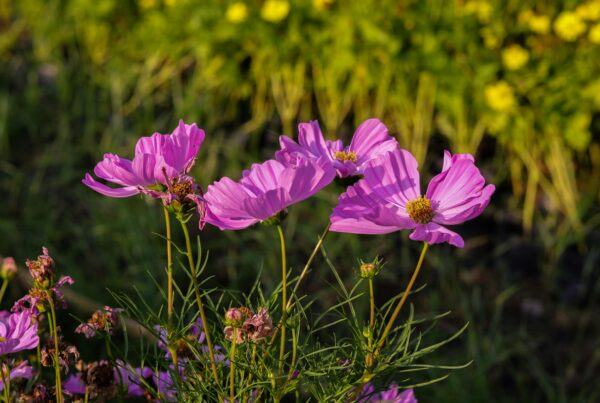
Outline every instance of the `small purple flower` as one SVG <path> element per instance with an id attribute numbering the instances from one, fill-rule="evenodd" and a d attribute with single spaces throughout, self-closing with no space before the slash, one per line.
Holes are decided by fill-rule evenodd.
<path id="1" fill-rule="evenodd" d="M 33 321 L 29 312 L 26 311 L 18 313 L 14 313 L 7 316 L 3 315 L 0 319 L 0 355 L 4 355 L 34 348 L 39 344 L 39 338 L 37 333 L 38 325 Z"/>
<path id="2" fill-rule="evenodd" d="M 72 395 L 85 395 L 86 390 L 86 386 L 82 378 L 82 373 L 71 374 L 63 383 L 62 386 L 64 391 Z"/>
<path id="3" fill-rule="evenodd" d="M 128 396 L 133 396 L 140 397 L 145 395 L 144 382 L 147 382 L 151 380 L 153 373 L 152 369 L 147 367 L 139 368 L 134 368 L 120 360 L 117 360 L 117 364 L 115 376 L 121 383 L 126 390 Z"/>
<path id="4" fill-rule="evenodd" d="M 398 149 L 368 163 L 364 171 L 364 178 L 341 195 L 331 217 L 331 231 L 364 234 L 384 234 L 404 229 L 414 229 L 409 238 L 432 244 L 446 242 L 462 249 L 464 241 L 460 235 L 446 228 L 445 225 L 456 225 L 479 216 L 487 206 L 495 189 L 494 185 L 485 185 L 485 180 L 474 163 L 474 158 L 468 154 L 459 154 L 452 156 L 449 152 L 445 152 L 442 172 L 431 180 L 424 196 L 420 192 L 419 174 L 415 158 L 406 150 Z"/>
<path id="5" fill-rule="evenodd" d="M 379 119 L 367 119 L 356 130 L 349 146 L 345 147 L 341 140 L 331 141 L 325 141 L 317 120 L 309 123 L 301 123 L 298 128 L 299 134 L 297 143 L 285 136 L 280 137 L 281 150 L 277 152 L 276 159 L 287 164 L 295 164 L 298 158 L 307 159 L 317 159 L 322 158 L 337 170 L 338 175 L 342 178 L 352 176 L 362 175 L 365 165 L 369 161 L 397 148 L 398 144 L 396 140 L 388 135 L 388 129 Z"/>
<path id="6" fill-rule="evenodd" d="M 86 173 L 83 183 L 97 192 L 109 197 L 128 197 L 141 193 L 162 199 L 165 206 L 173 206 L 178 209 L 188 202 L 196 206 L 201 218 L 200 222 L 202 227 L 204 221 L 203 216 L 205 209 L 201 190 L 192 177 L 187 175 L 194 163 L 197 154 L 205 138 L 205 132 L 194 124 L 188 125 L 181 121 L 178 126 L 169 136 L 154 132 L 153 136 L 140 138 L 137 143 L 133 160 L 124 159 L 114 154 L 105 154 L 103 160 L 97 164 L 94 170 L 95 175 L 102 179 L 120 186 L 116 188 L 110 187 L 95 180 L 90 174 Z"/>
<path id="7" fill-rule="evenodd" d="M 2 364 L 2 371 L 6 374 L 8 371 L 10 380 L 17 379 L 30 379 L 33 375 L 33 368 L 29 365 L 27 361 L 22 361 L 16 366 L 9 370 L 6 364 Z M 3 377 L 0 377 L 0 392 L 4 389 Z"/>
<path id="8" fill-rule="evenodd" d="M 393 383 L 389 389 L 375 394 L 375 388 L 371 383 L 367 383 L 363 388 L 357 399 L 357 402 L 364 403 L 417 403 L 417 399 L 415 397 L 413 389 L 407 389 L 402 392 L 399 391 L 399 387 Z"/>
<path id="9" fill-rule="evenodd" d="M 275 160 L 269 160 L 263 163 L 252 165 L 251 169 L 243 172 L 241 181 L 237 182 L 225 177 L 209 186 L 205 196 L 207 204 L 207 214 L 206 221 L 222 230 L 237 230 L 246 228 L 259 222 L 266 221 L 275 217 L 289 206 L 308 198 L 316 193 L 332 181 L 335 176 L 335 170 L 322 159 L 314 161 L 308 160 L 299 160 L 296 165 L 286 165 Z"/>

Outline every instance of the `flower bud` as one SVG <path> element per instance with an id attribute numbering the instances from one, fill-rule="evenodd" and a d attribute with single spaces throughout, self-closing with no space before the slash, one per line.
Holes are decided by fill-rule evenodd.
<path id="1" fill-rule="evenodd" d="M 17 272 L 17 267 L 15 261 L 12 257 L 7 257 L 2 260 L 2 264 L 0 268 L 0 277 L 1 279 L 10 281 L 14 278 Z"/>
<path id="2" fill-rule="evenodd" d="M 372 279 L 378 275 L 381 270 L 383 266 L 382 261 L 378 256 L 371 262 L 366 262 L 360 261 L 359 272 L 360 277 L 367 279 Z"/>
<path id="3" fill-rule="evenodd" d="M 242 309 L 238 308 L 230 308 L 225 314 L 225 321 L 226 325 L 236 328 L 241 327 L 246 317 Z"/>

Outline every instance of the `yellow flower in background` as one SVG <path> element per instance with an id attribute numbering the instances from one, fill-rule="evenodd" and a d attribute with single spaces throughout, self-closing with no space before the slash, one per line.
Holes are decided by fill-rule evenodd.
<path id="1" fill-rule="evenodd" d="M 570 42 L 574 41 L 585 32 L 586 28 L 586 24 L 580 19 L 576 13 L 570 12 L 562 12 L 557 18 L 554 22 L 554 29 L 558 36 L 565 40 Z"/>
<path id="2" fill-rule="evenodd" d="M 289 13 L 290 9 L 290 2 L 283 0 L 266 0 L 263 5 L 261 11 L 261 15 L 264 20 L 275 23 L 280 21 L 286 18 Z"/>
<path id="3" fill-rule="evenodd" d="M 169 7 L 173 7 L 174 6 L 177 4 L 178 0 L 164 0 L 165 5 Z"/>
<path id="4" fill-rule="evenodd" d="M 518 44 L 514 44 L 509 46 L 502 51 L 502 61 L 505 66 L 508 70 L 516 70 L 520 68 L 526 64 L 529 59 L 529 52 Z"/>
<path id="5" fill-rule="evenodd" d="M 485 99 L 488 106 L 497 111 L 506 111 L 510 109 L 515 105 L 516 101 L 513 88 L 506 81 L 499 81 L 493 84 L 490 84 L 485 88 L 484 93 Z"/>
<path id="6" fill-rule="evenodd" d="M 593 43 L 596 44 L 600 44 L 600 24 L 595 24 L 590 30 L 588 35 L 588 39 Z"/>
<path id="7" fill-rule="evenodd" d="M 550 31 L 550 27 L 551 21 L 549 17 L 545 15 L 540 15 L 532 14 L 527 23 L 530 30 L 536 33 L 541 34 L 546 34 Z"/>
<path id="8" fill-rule="evenodd" d="M 158 0 L 139 0 L 138 3 L 140 8 L 143 9 L 147 10 L 156 7 L 158 4 Z"/>
<path id="9" fill-rule="evenodd" d="M 491 29 L 489 27 L 485 27 L 480 30 L 480 34 L 483 38 L 484 44 L 487 48 L 492 49 L 499 47 L 501 40 L 499 36 Z"/>
<path id="10" fill-rule="evenodd" d="M 465 2 L 463 11 L 465 15 L 476 15 L 478 19 L 481 23 L 485 23 L 489 22 L 493 10 L 492 6 L 489 2 L 480 0 L 478 1 L 468 1 L 466 4 Z"/>
<path id="11" fill-rule="evenodd" d="M 600 1 L 592 1 L 581 4 L 574 10 L 578 17 L 584 20 L 594 21 L 600 19 Z"/>
<path id="12" fill-rule="evenodd" d="M 228 21 L 235 24 L 240 23 L 246 20 L 248 15 L 248 11 L 247 6 L 241 2 L 237 2 L 232 4 L 227 8 L 225 16 Z"/>
<path id="13" fill-rule="evenodd" d="M 313 0 L 313 6 L 317 9 L 321 11 L 324 11 L 328 9 L 334 4 L 335 0 Z"/>

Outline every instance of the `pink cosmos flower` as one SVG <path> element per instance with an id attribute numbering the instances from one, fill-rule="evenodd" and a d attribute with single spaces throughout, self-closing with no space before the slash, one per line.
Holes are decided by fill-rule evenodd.
<path id="1" fill-rule="evenodd" d="M 6 374 L 7 370 L 9 374 L 9 380 L 18 379 L 30 379 L 33 375 L 33 368 L 29 365 L 27 361 L 21 361 L 18 365 L 14 367 L 8 371 L 7 364 L 2 364 L 2 369 Z M 0 391 L 4 390 L 4 383 L 2 377 L 0 377 Z"/>
<path id="2" fill-rule="evenodd" d="M 35 348 L 39 343 L 39 338 L 37 333 L 38 325 L 33 321 L 29 312 L 25 311 L 23 312 L 0 316 L 0 356 L 21 351 Z"/>
<path id="3" fill-rule="evenodd" d="M 290 205 L 303 200 L 313 195 L 332 181 L 335 176 L 335 169 L 322 159 L 317 160 L 298 160 L 296 165 L 287 165 L 275 160 L 269 160 L 263 163 L 252 165 L 251 169 L 243 172 L 241 181 L 237 182 L 225 177 L 209 186 L 204 197 L 207 203 L 206 221 L 222 230 L 237 230 L 246 228 L 256 223 L 268 220 L 284 210 Z"/>
<path id="4" fill-rule="evenodd" d="M 446 242 L 461 248 L 465 245 L 461 236 L 445 227 L 445 225 L 456 225 L 479 216 L 487 206 L 495 189 L 494 185 L 485 185 L 485 180 L 475 165 L 473 156 L 469 154 L 458 154 L 453 156 L 446 150 L 442 172 L 434 177 L 430 182 L 425 195 L 421 195 L 416 159 L 407 151 L 398 149 L 368 163 L 364 171 L 364 178 L 341 195 L 338 203 L 331 216 L 331 231 L 364 234 L 384 234 L 404 229 L 413 229 L 410 238 L 432 244 Z"/>
<path id="5" fill-rule="evenodd" d="M 114 154 L 105 154 L 103 160 L 97 164 L 94 170 L 95 175 L 102 179 L 120 186 L 115 189 L 97 181 L 88 173 L 83 180 L 84 184 L 101 194 L 111 197 L 128 197 L 141 193 L 147 194 L 157 198 L 161 197 L 167 206 L 185 190 L 191 190 L 195 185 L 192 178 L 187 175 L 194 163 L 197 154 L 205 138 L 205 132 L 194 124 L 189 125 L 180 120 L 178 127 L 169 135 L 154 133 L 151 137 L 141 137 L 136 143 L 134 160 L 126 159 Z"/>
<path id="6" fill-rule="evenodd" d="M 364 169 L 367 162 L 398 147 L 397 140 L 389 136 L 387 127 L 377 119 L 367 119 L 356 130 L 349 146 L 345 147 L 341 140 L 331 141 L 325 141 L 317 120 L 299 124 L 298 144 L 285 135 L 280 137 L 281 150 L 277 152 L 276 159 L 287 164 L 294 164 L 299 157 L 305 159 L 317 159 L 322 158 L 330 165 L 334 167 L 341 178 L 352 176 L 362 175 Z"/>

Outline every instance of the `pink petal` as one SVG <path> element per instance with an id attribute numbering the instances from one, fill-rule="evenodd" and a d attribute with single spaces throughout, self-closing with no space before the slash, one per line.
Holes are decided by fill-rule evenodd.
<path id="1" fill-rule="evenodd" d="M 253 164 L 250 169 L 243 172 L 240 184 L 247 188 L 256 195 L 281 187 L 280 176 L 286 168 L 286 166 L 275 160 L 268 160 L 260 164 Z"/>
<path id="2" fill-rule="evenodd" d="M 404 208 L 407 202 L 415 199 L 420 196 L 420 188 L 418 166 L 416 159 L 406 150 L 398 148 L 379 157 L 367 163 L 363 174 L 370 187 L 381 199 L 394 204 L 399 207 Z"/>
<path id="3" fill-rule="evenodd" d="M 101 178 L 114 183 L 125 186 L 136 186 L 141 184 L 139 178 L 133 173 L 132 162 L 129 160 L 121 158 L 117 155 L 108 153 L 104 155 L 103 160 L 96 164 L 94 171 L 95 175 Z"/>
<path id="4" fill-rule="evenodd" d="M 330 154 L 318 123 L 315 119 L 309 123 L 302 123 L 298 125 L 299 135 L 298 137 L 300 145 L 308 149 L 314 156 L 319 157 L 325 156 L 332 160 L 333 158 Z"/>
<path id="5" fill-rule="evenodd" d="M 177 128 L 173 131 L 165 148 L 164 156 L 166 161 L 179 173 L 187 173 L 191 167 L 205 138 L 205 132 L 197 127 L 196 123 L 189 125 L 185 124 L 181 119 Z"/>
<path id="6" fill-rule="evenodd" d="M 313 195 L 333 181 L 336 175 L 336 172 L 332 165 L 329 164 L 327 159 L 321 158 L 317 161 L 307 161 L 295 168 L 288 168 L 279 180 L 286 189 L 289 196 L 287 203 L 292 204 L 304 200 Z"/>
<path id="7" fill-rule="evenodd" d="M 134 173 L 140 180 L 144 185 L 149 185 L 154 184 L 158 182 L 162 182 L 161 177 L 157 175 L 156 168 L 157 156 L 150 154 L 137 154 L 132 163 L 132 169 Z"/>
<path id="8" fill-rule="evenodd" d="M 414 228 L 414 224 L 402 209 L 393 206 L 380 199 L 376 193 L 371 190 L 365 180 L 361 180 L 357 184 L 350 187 L 340 196 L 338 205 L 334 209 L 330 218 L 331 224 L 331 230 L 335 232 L 344 232 L 360 234 L 384 234 L 408 228 Z"/>
<path id="9" fill-rule="evenodd" d="M 488 205 L 495 190 L 495 186 L 490 184 L 485 187 L 478 196 L 468 199 L 462 204 L 436 212 L 433 221 L 445 225 L 454 225 L 459 224 L 477 217 L 483 212 Z"/>
<path id="10" fill-rule="evenodd" d="M 243 205 L 244 209 L 252 216 L 262 221 L 267 219 L 279 212 L 285 209 L 286 205 L 285 200 L 287 197 L 285 189 L 281 188 L 277 188 L 268 191 L 255 198 L 248 198 L 244 200 Z"/>
<path id="11" fill-rule="evenodd" d="M 431 181 L 428 187 L 426 195 L 432 202 L 432 206 L 436 214 L 444 215 L 446 210 L 469 203 L 472 199 L 477 198 L 481 195 L 485 181 L 480 172 L 473 162 L 467 159 L 462 159 L 451 166 L 448 170 L 437 175 Z"/>
<path id="12" fill-rule="evenodd" d="M 444 150 L 443 165 L 442 172 L 444 172 L 448 170 L 451 166 L 459 161 L 464 159 L 468 160 L 472 162 L 475 162 L 473 155 L 469 154 L 456 154 L 452 155 L 448 150 Z"/>
<path id="13" fill-rule="evenodd" d="M 356 130 L 352 139 L 349 149 L 357 154 L 359 165 L 371 159 L 384 152 L 393 151 L 397 146 L 397 141 L 388 135 L 388 128 L 378 119 L 368 119 L 361 124 Z M 385 144 L 385 148 L 381 149 L 380 146 Z M 374 154 L 377 149 L 378 153 Z"/>
<path id="14" fill-rule="evenodd" d="M 97 192 L 103 195 L 110 197 L 115 197 L 120 198 L 125 197 L 129 197 L 141 192 L 137 186 L 130 186 L 119 188 L 111 188 L 94 180 L 92 176 L 86 173 L 85 179 L 81 180 L 84 184 Z"/>
<path id="15" fill-rule="evenodd" d="M 418 225 L 409 237 L 413 240 L 426 242 L 430 244 L 434 244 L 446 242 L 452 245 L 460 248 L 464 248 L 464 241 L 462 237 L 456 233 L 434 222 L 424 225 Z"/>

